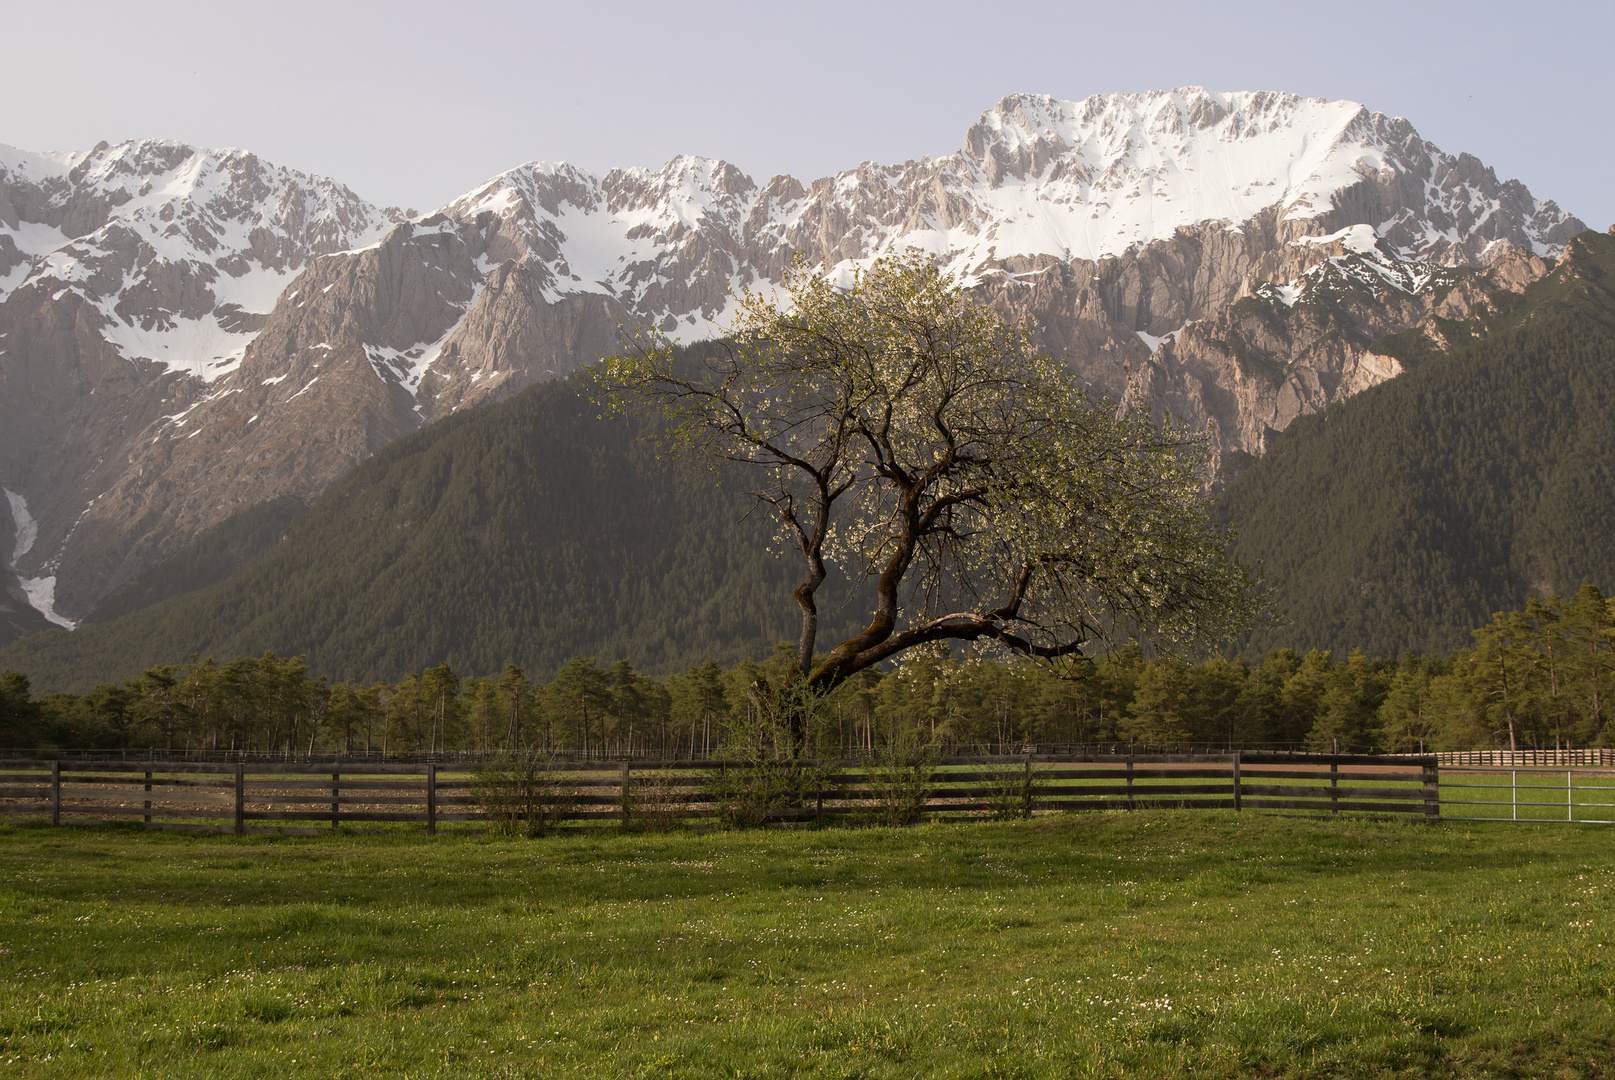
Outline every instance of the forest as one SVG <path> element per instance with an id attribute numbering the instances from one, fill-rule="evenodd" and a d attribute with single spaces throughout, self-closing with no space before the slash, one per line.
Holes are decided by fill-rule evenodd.
<path id="1" fill-rule="evenodd" d="M 866 670 L 819 703 L 811 749 L 820 755 L 852 756 L 907 744 L 942 748 L 1047 744 L 1374 752 L 1609 745 L 1615 731 L 1603 709 L 1615 682 L 1615 607 L 1589 584 L 1568 601 L 1553 597 L 1502 613 L 1473 632 L 1474 646 L 1446 655 L 1389 657 L 1276 649 L 1261 660 L 1150 658 L 1134 645 L 1060 669 L 933 649 L 914 651 L 889 671 Z M 298 657 L 193 658 L 85 692 L 31 696 L 26 676 L 11 670 L 0 677 L 0 746 L 29 750 L 141 748 L 285 754 L 382 754 L 399 760 L 452 751 L 493 752 L 517 747 L 576 756 L 699 757 L 756 748 L 768 739 L 767 687 L 778 687 L 791 662 L 788 645 L 767 659 L 723 666 L 711 659 L 665 678 L 646 677 L 623 659 L 604 667 L 594 658 L 573 658 L 549 682 L 534 681 L 514 663 L 489 676 L 462 676 L 445 661 L 391 682 L 331 682 Z"/>
<path id="2" fill-rule="evenodd" d="M 244 510 L 123 589 L 72 633 L 55 628 L 0 648 L 0 667 L 27 671 L 37 691 L 75 691 L 188 656 L 303 655 L 314 669 L 340 679 L 369 683 L 445 661 L 461 671 L 500 671 L 507 660 L 548 679 L 575 655 L 628 656 L 642 669 L 666 675 L 711 657 L 726 667 L 794 631 L 793 566 L 768 552 L 769 527 L 727 475 L 659 457 L 656 428 L 605 418 L 570 379 L 536 385 L 496 405 L 459 413 L 386 447 L 345 475 L 310 508 L 285 500 Z M 836 577 L 841 603 L 825 606 L 827 630 L 848 632 L 863 599 Z"/>
<path id="3" fill-rule="evenodd" d="M 329 678 L 368 686 L 445 662 L 456 672 L 500 673 L 507 661 L 547 683 L 575 656 L 628 658 L 639 671 L 666 679 L 710 658 L 726 669 L 796 631 L 794 561 L 773 557 L 768 524 L 734 472 L 702 470 L 667 453 L 655 424 L 607 418 L 571 380 L 535 385 L 498 404 L 457 414 L 388 446 L 350 472 L 308 508 L 290 499 L 244 510 L 114 594 L 73 633 L 55 627 L 0 648 L 0 666 L 28 673 L 36 695 L 91 688 L 189 656 L 296 655 Z M 1445 353 L 1400 338 L 1372 344 L 1406 361 L 1405 374 L 1292 424 L 1218 496 L 1215 510 L 1237 529 L 1236 554 L 1266 575 L 1287 618 L 1231 644 L 1258 671 L 1274 650 L 1329 650 L 1341 665 L 1354 647 L 1381 658 L 1454 655 L 1492 614 L 1591 581 L 1608 588 L 1615 551 L 1615 237 L 1586 233 L 1570 245 L 1556 270 L 1490 317 L 1444 325 Z M 831 575 L 822 638 L 855 633 L 871 589 Z"/>
<path id="4" fill-rule="evenodd" d="M 1373 654 L 1450 653 L 1469 644 L 1471 629 L 1499 611 L 1551 593 L 1571 594 L 1586 580 L 1607 585 L 1615 560 L 1615 276 L 1615 236 L 1586 233 L 1571 243 L 1555 272 L 1535 283 L 1483 334 L 1484 317 L 1442 324 L 1441 334 L 1454 345 L 1443 354 L 1422 353 L 1404 340 L 1420 330 L 1374 342 L 1373 351 L 1399 355 L 1409 368 L 1398 377 L 1290 424 L 1218 498 L 1218 511 L 1238 529 L 1237 553 L 1280 585 L 1289 624 L 1260 627 L 1238 646 L 1250 657 L 1284 646 L 1342 651 L 1358 646 Z"/>

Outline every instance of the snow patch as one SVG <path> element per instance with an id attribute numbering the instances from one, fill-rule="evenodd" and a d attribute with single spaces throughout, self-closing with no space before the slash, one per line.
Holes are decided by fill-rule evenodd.
<path id="1" fill-rule="evenodd" d="M 1193 324 L 1194 320 L 1190 320 L 1173 330 L 1163 335 L 1158 336 L 1152 335 L 1144 331 L 1134 331 L 1140 340 L 1148 347 L 1152 355 L 1159 351 L 1162 345 L 1174 342 L 1179 335 L 1187 328 Z"/>
<path id="2" fill-rule="evenodd" d="M 444 349 L 469 312 L 475 308 L 485 287 L 480 280 L 473 288 L 472 296 L 463 306 L 461 316 L 435 341 L 418 343 L 406 349 L 364 344 L 367 358 L 378 377 L 385 381 L 398 383 L 414 397 L 418 397 L 419 388 L 424 376 L 442 355 Z M 414 409 L 418 414 L 422 408 L 418 401 Z"/>
<path id="3" fill-rule="evenodd" d="M 319 380 L 319 376 L 317 375 L 302 388 L 290 397 L 286 399 L 286 404 L 305 393 Z"/>
<path id="4" fill-rule="evenodd" d="M 54 594 L 56 583 L 56 577 L 51 575 L 29 579 L 20 579 L 20 583 L 31 605 L 48 621 L 69 630 L 75 630 L 77 623 L 56 613 L 54 609 Z"/>
<path id="5" fill-rule="evenodd" d="M 1301 293 L 1301 287 L 1294 282 L 1285 284 L 1269 286 L 1269 290 L 1272 296 L 1280 303 L 1287 307 L 1293 308 L 1299 301 Z"/>
<path id="6" fill-rule="evenodd" d="M 1378 235 L 1375 227 L 1365 224 L 1356 224 L 1324 236 L 1309 236 L 1299 238 L 1291 242 L 1295 246 L 1319 246 L 1339 241 L 1347 251 L 1365 255 L 1378 253 Z"/>
<path id="7" fill-rule="evenodd" d="M 14 525 L 14 548 L 9 562 L 13 567 L 31 550 L 38 534 L 38 522 L 30 515 L 25 499 L 21 496 L 7 489 L 2 489 L 7 500 Z"/>
<path id="8" fill-rule="evenodd" d="M 216 316 L 210 313 L 199 319 L 177 319 L 166 327 L 147 329 L 126 322 L 115 314 L 108 311 L 116 301 L 115 297 L 99 305 L 110 317 L 102 336 L 117 348 L 126 360 L 146 359 L 160 363 L 168 370 L 182 371 L 209 382 L 235 370 L 242 361 L 247 346 L 256 335 L 252 332 L 232 332 L 221 326 Z"/>

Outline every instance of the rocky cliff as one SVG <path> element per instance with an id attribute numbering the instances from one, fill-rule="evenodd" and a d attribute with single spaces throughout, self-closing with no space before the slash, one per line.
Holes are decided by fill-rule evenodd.
<path id="1" fill-rule="evenodd" d="M 1422 325 L 1539 277 L 1581 223 L 1466 155 L 1452 157 L 1423 141 L 1409 124 L 1354 105 L 1266 93 L 1222 94 L 1193 89 L 1065 102 L 1026 94 L 1005 98 L 967 131 L 961 150 L 946 157 L 858 168 L 807 183 L 781 176 L 760 185 L 728 163 L 696 158 L 597 175 L 566 165 L 531 163 L 494 178 L 431 216 L 375 208 L 334 182 L 274 167 L 246 154 L 143 142 L 56 156 L 0 151 L 0 482 L 34 523 L 35 540 L 11 562 L 33 608 L 70 622 L 211 523 L 246 505 L 289 495 L 309 500 L 356 461 L 419 425 L 585 364 L 615 345 L 621 324 L 653 326 L 684 341 L 719 332 L 736 291 L 768 288 L 797 254 L 836 272 L 898 246 L 925 248 L 1012 316 L 1025 319 L 1097 389 L 1216 425 L 1229 460 L 1260 453 L 1268 432 L 1400 370 L 1368 347 L 1380 335 Z"/>

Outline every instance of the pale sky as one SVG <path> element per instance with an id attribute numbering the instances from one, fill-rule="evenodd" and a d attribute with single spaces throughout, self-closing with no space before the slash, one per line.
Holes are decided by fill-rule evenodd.
<path id="1" fill-rule="evenodd" d="M 779 172 L 808 180 L 870 160 L 889 162 L 954 152 L 973 119 L 1009 92 L 1035 92 L 1072 100 L 1096 93 L 1201 85 L 1217 90 L 1267 89 L 1351 100 L 1410 120 L 1423 136 L 1450 153 L 1467 151 L 1602 230 L 1615 221 L 1615 144 L 1605 55 L 1615 43 L 1615 2 L 1380 2 L 1070 2 L 926 3 L 832 0 L 787 4 L 718 2 L 370 2 L 282 0 L 272 3 L 0 0 L 7 63 L 0 72 L 0 141 L 30 150 L 85 149 L 102 139 L 164 137 L 209 147 L 240 146 L 278 164 L 334 177 L 375 202 L 430 210 L 527 159 L 565 160 L 601 173 L 614 166 L 658 165 L 679 152 L 724 158 L 761 182 Z"/>

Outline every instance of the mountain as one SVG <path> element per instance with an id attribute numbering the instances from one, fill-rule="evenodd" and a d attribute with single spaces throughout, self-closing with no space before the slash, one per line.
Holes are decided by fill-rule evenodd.
<path id="1" fill-rule="evenodd" d="M 307 656 L 312 669 L 339 679 L 390 679 L 446 659 L 460 673 L 497 673 L 511 660 L 546 678 L 575 654 L 630 659 L 641 670 L 664 675 L 711 658 L 732 663 L 795 635 L 797 612 L 790 594 L 795 564 L 767 554 L 768 522 L 746 514 L 750 502 L 706 473 L 657 459 L 653 429 L 597 417 L 598 410 L 565 380 L 532 387 L 497 405 L 465 411 L 391 444 L 339 480 L 305 513 L 275 503 L 233 516 L 135 584 L 131 611 L 115 618 L 37 634 L 0 649 L 0 667 L 26 670 L 36 691 L 80 690 L 195 653 L 222 657 L 271 651 Z M 867 607 L 826 610 L 827 633 L 849 631 Z M 164 576 L 206 586 L 172 595 L 181 584 Z M 239 554 L 256 543 L 262 550 L 244 563 Z"/>
<path id="2" fill-rule="evenodd" d="M 238 512 L 110 598 L 73 633 L 54 627 L 0 648 L 0 666 L 25 670 L 38 690 L 82 689 L 190 655 L 306 654 L 315 671 L 346 679 L 391 679 L 446 658 L 458 672 L 496 673 L 508 659 L 546 677 L 574 654 L 627 660 L 660 675 L 711 657 L 732 663 L 792 633 L 791 562 L 767 556 L 767 522 L 745 518 L 745 498 L 657 455 L 654 428 L 607 420 L 565 380 L 539 384 L 497 404 L 458 412 L 386 447 L 332 485 L 310 510 L 288 498 Z M 1257 656 L 1274 647 L 1444 651 L 1463 645 L 1492 610 L 1521 607 L 1527 597 L 1610 580 L 1615 567 L 1615 245 L 1615 237 L 1586 232 L 1570 242 L 1552 273 L 1461 320 L 1446 320 L 1370 342 L 1374 354 L 1405 359 L 1407 373 L 1292 423 L 1220 496 L 1219 510 L 1239 525 L 1239 553 L 1285 583 L 1279 596 L 1292 621 L 1240 643 Z M 826 636 L 849 632 L 866 607 L 855 598 L 826 616 Z M 1310 319 L 1334 300 L 1303 287 L 1285 309 Z"/>
<path id="3" fill-rule="evenodd" d="M 35 155 L 0 146 L 0 476 L 16 549 L 10 564 L 36 607 L 54 622 L 69 622 L 56 608 L 81 615 L 150 546 L 150 500 L 132 513 L 117 493 L 132 477 L 167 470 L 153 455 L 152 431 L 168 426 L 212 395 L 230 393 L 231 379 L 284 289 L 318 257 L 378 241 L 403 215 L 378 210 L 335 182 L 276 167 L 242 151 L 200 151 L 173 143 L 147 141 L 98 146 L 88 153 Z M 208 524 L 258 500 L 244 492 L 179 523 Z"/>
<path id="4" fill-rule="evenodd" d="M 1291 424 L 1222 494 L 1219 507 L 1239 528 L 1238 550 L 1248 561 L 1262 556 L 1269 577 L 1284 582 L 1279 595 L 1291 621 L 1252 636 L 1246 652 L 1258 656 L 1275 647 L 1367 650 L 1378 655 L 1447 651 L 1471 644 L 1470 629 L 1487 624 L 1493 611 L 1522 609 L 1531 597 L 1573 596 L 1584 582 L 1615 590 L 1615 235 L 1588 232 L 1572 240 L 1555 269 L 1499 308 L 1377 342 L 1376 349 L 1410 358 L 1409 373 Z"/>
<path id="5" fill-rule="evenodd" d="M 79 621 L 211 526 L 250 505 L 288 497 L 307 505 L 356 463 L 432 421 L 565 373 L 615 347 L 621 327 L 652 326 L 684 342 L 716 333 L 737 289 L 769 289 L 794 256 L 839 272 L 897 246 L 933 252 L 1105 393 L 1142 395 L 1153 408 L 1216 422 L 1231 476 L 1291 420 L 1395 375 L 1403 362 L 1368 352 L 1369 341 L 1452 318 L 1539 278 L 1582 223 L 1466 155 L 1447 156 L 1406 123 L 1346 102 L 1188 89 L 1064 102 L 1031 94 L 1006 97 L 971 126 L 956 154 L 893 165 L 868 164 L 808 183 L 779 175 L 760 185 L 727 162 L 680 156 L 659 170 L 617 169 L 600 176 L 565 164 L 531 163 L 494 178 L 430 216 L 374 208 L 333 182 L 269 166 L 248 155 L 145 142 L 57 156 L 0 150 L 0 478 L 16 537 L 33 521 L 33 543 L 18 550 L 8 591 L 59 623 Z"/>

